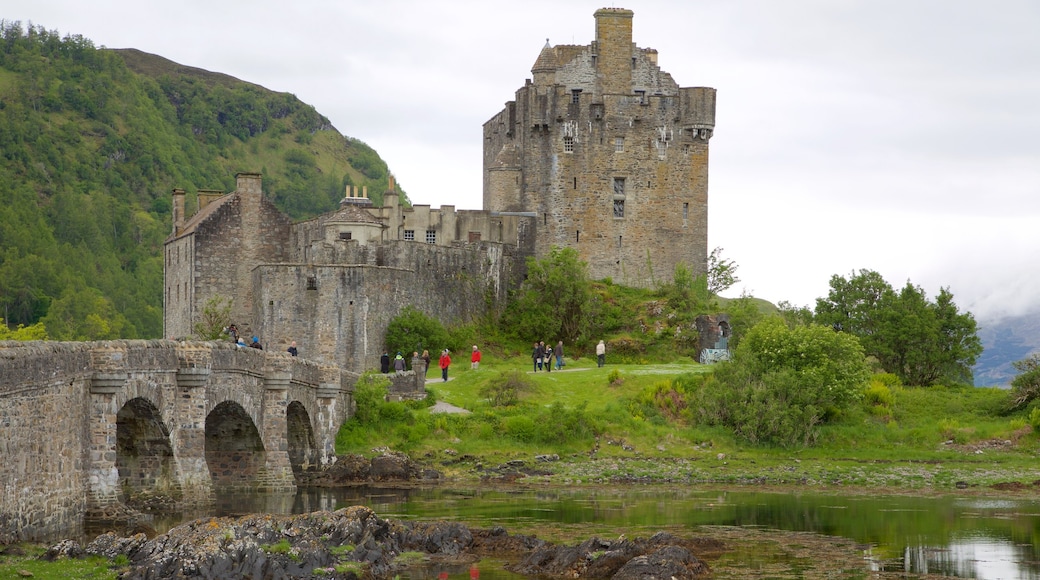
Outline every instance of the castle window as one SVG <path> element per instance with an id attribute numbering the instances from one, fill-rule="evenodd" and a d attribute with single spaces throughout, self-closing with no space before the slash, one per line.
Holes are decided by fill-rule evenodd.
<path id="1" fill-rule="evenodd" d="M 468 234 L 468 242 L 477 242 L 481 241 L 482 236 L 481 232 L 477 231 L 469 231 Z"/>
<path id="2" fill-rule="evenodd" d="M 315 276 L 309 276 L 307 279 L 307 290 L 317 290 L 317 282 Z"/>
<path id="3" fill-rule="evenodd" d="M 688 217 L 689 203 L 684 202 L 683 205 L 683 210 L 682 212 L 684 221 L 688 219 Z"/>
<path id="4" fill-rule="evenodd" d="M 624 152 L 624 137 L 616 137 L 615 140 L 615 152 Z"/>
<path id="5" fill-rule="evenodd" d="M 621 177 L 615 177 L 613 180 L 613 192 L 615 197 L 620 196 L 623 198 L 625 194 L 625 178 Z"/>
<path id="6" fill-rule="evenodd" d="M 613 202 L 613 212 L 615 218 L 624 218 L 625 200 L 621 199 L 615 199 Z"/>
<path id="7" fill-rule="evenodd" d="M 580 231 L 578 230 L 576 230 L 576 236 L 575 241 L 576 243 L 580 242 Z"/>
<path id="8" fill-rule="evenodd" d="M 415 231 L 413 230 L 404 230 L 404 234 L 403 232 L 404 237 L 403 239 L 407 241 L 414 241 L 415 239 Z"/>
<path id="9" fill-rule="evenodd" d="M 432 244 L 436 244 L 436 230 L 426 230 L 426 243 Z"/>
<path id="10" fill-rule="evenodd" d="M 580 95 L 582 91 L 581 89 L 571 89 L 571 102 L 576 104 L 580 102 Z"/>
<path id="11" fill-rule="evenodd" d="M 572 153 L 574 150 L 574 138 L 569 136 L 563 137 L 564 149 L 565 152 Z"/>
<path id="12" fill-rule="evenodd" d="M 646 92 L 645 90 L 637 90 L 636 89 L 635 94 L 639 99 L 639 103 L 641 104 L 645 104 L 647 103 L 645 98 Z"/>
<path id="13" fill-rule="evenodd" d="M 339 239 L 342 240 L 351 240 L 352 238 L 352 232 L 340 232 L 339 235 Z"/>
<path id="14" fill-rule="evenodd" d="M 573 179 L 573 189 L 577 189 L 577 179 L 575 176 Z"/>

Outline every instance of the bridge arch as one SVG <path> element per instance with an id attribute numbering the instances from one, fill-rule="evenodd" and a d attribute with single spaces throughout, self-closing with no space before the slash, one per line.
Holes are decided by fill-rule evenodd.
<path id="1" fill-rule="evenodd" d="M 316 444 L 314 434 L 315 429 L 312 424 L 310 414 L 303 403 L 299 401 L 291 401 L 287 407 L 287 437 L 289 461 L 294 474 L 298 477 L 300 473 L 312 467 L 317 464 L 319 450 Z"/>
<path id="2" fill-rule="evenodd" d="M 206 416 L 205 425 L 205 457 L 214 488 L 223 490 L 230 489 L 253 489 L 266 464 L 266 451 L 259 431 L 253 419 L 239 403 L 232 401 L 223 401 L 215 406 Z"/>
<path id="3" fill-rule="evenodd" d="M 122 405 L 116 413 L 116 450 L 115 465 L 118 475 L 118 481 L 124 502 L 130 505 L 141 504 L 158 495 L 176 498 L 181 494 L 177 476 L 170 431 L 162 417 L 159 408 L 149 399 L 142 397 L 134 397 Z"/>

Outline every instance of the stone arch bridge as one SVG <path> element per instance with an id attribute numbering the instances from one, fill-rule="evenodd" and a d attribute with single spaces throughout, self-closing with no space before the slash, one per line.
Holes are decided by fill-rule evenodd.
<path id="1" fill-rule="evenodd" d="M 41 342 L 0 342 L 0 543 L 46 538 L 80 528 L 88 511 L 157 494 L 185 505 L 212 502 L 214 489 L 295 490 L 295 471 L 332 461 L 336 434 L 341 423 L 354 413 L 353 389 L 358 375 L 282 353 L 245 348 L 222 342 L 138 341 L 77 343 Z"/>

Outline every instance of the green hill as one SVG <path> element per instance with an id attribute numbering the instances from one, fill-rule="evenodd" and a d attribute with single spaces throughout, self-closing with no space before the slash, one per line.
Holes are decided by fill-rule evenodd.
<path id="1" fill-rule="evenodd" d="M 361 141 L 342 135 L 324 116 L 289 93 L 279 93 L 224 75 L 186 66 L 136 50 L 98 50 L 90 40 L 15 22 L 0 21 L 0 314 L 9 325 L 44 323 L 51 339 L 64 340 L 159 337 L 162 332 L 162 242 L 171 231 L 170 192 L 176 186 L 189 191 L 189 213 L 197 189 L 233 190 L 236 172 L 263 172 L 265 189 L 277 206 L 294 218 L 309 217 L 335 208 L 347 185 L 367 186 L 373 200 L 379 204 L 388 180 L 388 167 L 375 151 Z"/>

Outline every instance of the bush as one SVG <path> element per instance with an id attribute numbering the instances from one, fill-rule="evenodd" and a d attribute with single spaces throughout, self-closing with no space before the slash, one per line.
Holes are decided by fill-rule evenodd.
<path id="1" fill-rule="evenodd" d="M 487 399 L 490 405 L 494 407 L 513 405 L 519 402 L 521 396 L 533 389 L 533 383 L 523 372 L 515 370 L 501 373 L 489 381 L 479 389 L 478 394 Z"/>
<path id="2" fill-rule="evenodd" d="M 769 318 L 752 328 L 734 353 L 732 361 L 719 363 L 695 398 L 701 419 L 709 424 L 729 426 L 741 437 L 753 443 L 764 442 L 788 446 L 813 444 L 818 437 L 820 425 L 863 397 L 869 373 L 866 361 L 857 338 L 817 325 L 789 327 L 779 318 Z"/>
<path id="3" fill-rule="evenodd" d="M 534 442 L 537 429 L 535 421 L 532 417 L 525 415 L 506 417 L 503 423 L 504 434 L 508 437 L 516 441 L 523 443 L 527 443 Z"/>
<path id="4" fill-rule="evenodd" d="M 1040 433 L 1040 407 L 1034 407 L 1031 411 L 1029 415 L 1029 425 L 1033 428 L 1034 432 Z"/>
<path id="5" fill-rule="evenodd" d="M 386 338 L 386 347 L 388 352 L 401 352 L 409 357 L 412 352 L 421 352 L 428 349 L 435 360 L 435 354 L 446 348 L 452 349 L 451 338 L 448 332 L 439 321 L 411 306 L 407 306 L 395 317 L 388 323 Z"/>

